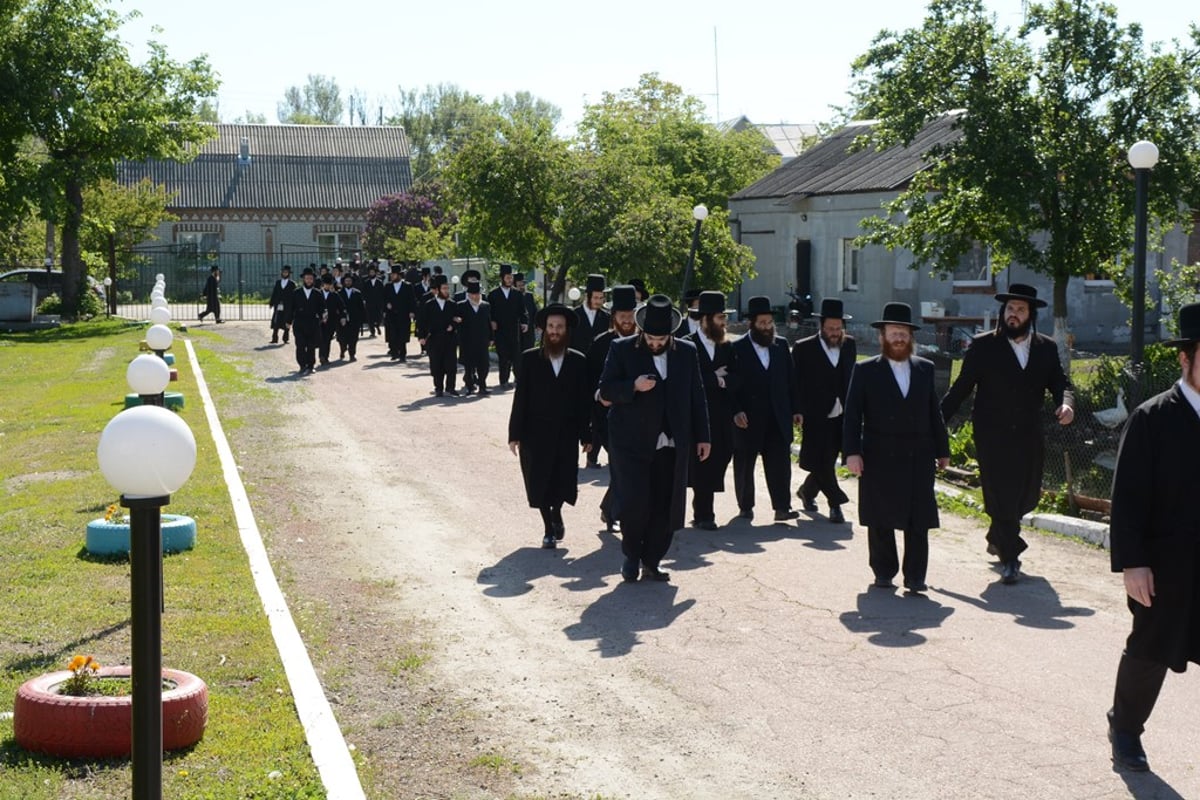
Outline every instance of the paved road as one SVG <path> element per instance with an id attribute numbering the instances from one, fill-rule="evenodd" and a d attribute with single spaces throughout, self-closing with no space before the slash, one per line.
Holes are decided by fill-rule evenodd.
<path id="1" fill-rule="evenodd" d="M 303 447 L 339 467 L 330 518 L 348 517 L 328 530 L 331 564 L 396 581 L 404 607 L 429 623 L 442 645 L 433 662 L 481 718 L 508 731 L 530 791 L 644 798 L 1167 798 L 1200 796 L 1196 759 L 1200 746 L 1195 675 L 1170 676 L 1145 742 L 1156 773 L 1138 777 L 1112 771 L 1103 719 L 1128 621 L 1118 578 L 1109 573 L 1106 552 L 1058 537 L 1035 535 L 1025 561 L 1027 577 L 1016 587 L 1000 585 L 976 522 L 943 516 L 943 529 L 931 535 L 930 592 L 924 598 L 870 589 L 864 529 L 803 517 L 797 526 L 760 521 L 731 523 L 717 532 L 682 531 L 665 563 L 671 584 L 625 584 L 619 579 L 620 543 L 600 526 L 597 510 L 606 472 L 581 470 L 581 502 L 564 510 L 567 533 L 561 550 L 542 551 L 539 514 L 524 504 L 517 461 L 505 447 L 509 392 L 482 399 L 434 399 L 423 360 L 389 364 L 381 340 L 363 342 L 359 360 L 297 380 L 291 348 L 263 348 L 264 327 L 230 323 L 218 331 L 256 354 L 255 367 L 300 415 L 327 421 Z M 718 520 L 729 521 L 737 510 L 730 491 L 717 497 Z"/>

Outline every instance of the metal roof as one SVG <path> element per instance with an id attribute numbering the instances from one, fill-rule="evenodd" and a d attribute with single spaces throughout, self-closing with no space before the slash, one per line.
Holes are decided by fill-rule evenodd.
<path id="1" fill-rule="evenodd" d="M 408 190 L 412 182 L 408 141 L 402 126 L 361 126 L 216 124 L 217 137 L 201 146 L 194 161 L 153 160 L 140 162 L 123 161 L 117 165 L 117 180 L 130 185 L 146 177 L 177 195 L 170 209 L 219 209 L 364 210 L 382 196 Z M 239 154 L 244 140 L 247 146 L 248 160 Z"/>
<path id="2" fill-rule="evenodd" d="M 900 190 L 919 172 L 927 166 L 925 155 L 932 147 L 956 141 L 962 134 L 955 124 L 960 114 L 946 114 L 932 121 L 906 146 L 897 145 L 882 151 L 869 147 L 851 152 L 851 148 L 857 138 L 870 132 L 875 123 L 864 122 L 847 125 L 811 147 L 755 183 L 735 194 L 732 199 L 755 199 Z"/>

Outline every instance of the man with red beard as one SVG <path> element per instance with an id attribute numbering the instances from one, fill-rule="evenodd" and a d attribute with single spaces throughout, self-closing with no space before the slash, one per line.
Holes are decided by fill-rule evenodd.
<path id="1" fill-rule="evenodd" d="M 1000 558 L 1002 584 L 1017 583 L 1021 564 L 1018 557 L 1028 546 L 1021 536 L 1020 519 L 1035 508 L 1040 499 L 1044 457 L 1042 410 L 1047 390 L 1052 395 L 1059 425 L 1068 425 L 1073 419 L 1073 396 L 1053 340 L 1035 331 L 1037 309 L 1046 306 L 1034 287 L 1012 283 L 1008 292 L 995 295 L 1003 307 L 996 329 L 974 337 L 965 355 L 959 375 L 941 402 L 943 419 L 949 420 L 974 389 L 975 399 L 971 415 L 985 509 L 991 520 L 987 535 L 988 551 Z"/>
<path id="2" fill-rule="evenodd" d="M 595 463 L 601 447 L 607 447 L 608 424 L 607 419 L 609 403 L 599 399 L 598 386 L 612 342 L 620 338 L 634 335 L 637 331 L 635 319 L 635 310 L 637 306 L 636 291 L 632 285 L 613 286 L 612 293 L 610 329 L 594 338 L 587 352 L 589 371 L 589 387 L 596 397 L 592 411 L 592 437 L 593 448 L 588 463 Z M 600 505 L 602 520 L 610 533 L 619 525 L 619 506 L 610 459 L 609 467 L 610 471 L 609 484 Z"/>
<path id="3" fill-rule="evenodd" d="M 683 338 L 696 346 L 708 410 L 711 444 L 710 456 L 703 461 L 694 456 L 689 471 L 689 484 L 693 490 L 693 527 L 704 530 L 716 530 L 720 527 L 715 519 L 714 494 L 724 490 L 724 478 L 733 453 L 734 394 L 739 386 L 733 344 L 726 337 L 726 295 L 717 291 L 702 291 L 696 295 L 697 331 Z"/>
<path id="4" fill-rule="evenodd" d="M 903 578 L 905 587 L 911 594 L 927 591 L 928 529 L 940 525 L 934 490 L 935 467 L 944 469 L 949 463 L 949 442 L 934 386 L 934 369 L 931 361 L 913 355 L 915 329 L 909 304 L 893 302 L 886 304 L 881 320 L 871 324 L 880 331 L 881 355 L 857 363 L 853 369 L 845 407 L 843 446 L 848 468 L 859 480 L 859 518 L 868 529 L 869 564 L 874 574 L 873 587 L 891 589 L 899 564 L 894 530 L 904 530 Z"/>
<path id="5" fill-rule="evenodd" d="M 524 351 L 517 369 L 522 378 L 517 382 L 510 414 L 508 438 L 510 450 L 519 457 L 529 507 L 539 509 L 544 525 L 543 548 L 554 549 L 566 531 L 560 507 L 565 503 L 574 504 L 577 498 L 578 458 L 575 448 L 576 440 L 585 454 L 591 449 L 590 414 L 592 398 L 585 355 L 568 348 L 570 328 L 577 322 L 570 308 L 556 302 L 537 313 L 536 325 L 543 330 L 541 346 Z"/>

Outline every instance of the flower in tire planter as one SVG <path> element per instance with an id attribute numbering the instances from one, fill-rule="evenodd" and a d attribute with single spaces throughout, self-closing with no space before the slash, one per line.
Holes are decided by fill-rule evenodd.
<path id="1" fill-rule="evenodd" d="M 94 520 L 88 523 L 85 544 L 87 551 L 93 555 L 108 555 L 127 554 L 130 549 L 130 527 L 127 517 L 109 515 L 104 518 Z M 195 520 L 187 516 L 168 514 L 161 514 L 161 524 L 163 553 L 170 553 L 191 549 L 195 546 L 197 531 Z"/>
<path id="2" fill-rule="evenodd" d="M 29 751 L 69 758 L 119 758 L 131 755 L 132 727 L 132 696 L 73 696 L 61 694 L 58 690 L 74 674 L 70 670 L 43 674 L 26 682 L 17 690 L 13 719 L 15 739 L 19 746 Z M 172 687 L 162 693 L 164 751 L 190 747 L 202 738 L 207 719 L 208 695 L 206 682 L 191 673 L 163 668 L 163 681 Z M 93 679 L 130 678 L 131 668 L 127 666 L 100 667 Z"/>

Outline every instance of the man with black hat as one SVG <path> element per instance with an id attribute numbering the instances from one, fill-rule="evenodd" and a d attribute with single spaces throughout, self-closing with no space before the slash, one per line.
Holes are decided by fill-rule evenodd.
<path id="1" fill-rule="evenodd" d="M 535 298 L 531 292 L 527 291 L 524 273 L 520 272 L 514 272 L 513 283 L 514 287 L 520 294 L 526 320 L 531 321 L 536 319 L 538 309 Z M 524 351 L 536 345 L 535 326 L 527 323 L 522 329 L 519 339 L 519 350 Z"/>
<path id="2" fill-rule="evenodd" d="M 472 282 L 482 282 L 482 275 L 478 269 L 471 268 L 464 271 L 460 279 L 460 284 L 462 288 L 451 296 L 455 303 L 461 303 L 467 299 L 467 286 Z"/>
<path id="3" fill-rule="evenodd" d="M 725 294 L 715 291 L 704 291 L 697 294 L 698 331 L 683 338 L 696 346 L 702 380 L 705 392 L 711 439 L 711 452 L 703 462 L 694 456 L 689 470 L 689 484 L 693 490 L 693 527 L 706 530 L 718 530 L 714 509 L 714 494 L 724 490 L 724 478 L 733 453 L 733 397 L 737 390 L 739 377 L 735 368 L 736 356 L 726 333 Z"/>
<path id="4" fill-rule="evenodd" d="M 755 501 L 755 465 L 761 455 L 775 522 L 794 519 L 799 515 L 791 506 L 791 490 L 790 447 L 794 437 L 793 426 L 800 423 L 800 407 L 787 340 L 776 334 L 772 307 L 767 296 L 750 297 L 746 316 L 750 324 L 749 332 L 733 344 L 739 378 L 738 390 L 732 397 L 734 413 L 733 460 L 734 488 L 741 518 L 752 520 Z"/>
<path id="5" fill-rule="evenodd" d="M 311 374 L 315 366 L 317 349 L 321 336 L 321 323 L 325 310 L 324 294 L 315 284 L 315 271 L 311 265 L 302 271 L 302 284 L 295 289 L 292 302 L 293 314 L 293 331 L 295 336 L 296 356 L 300 374 Z"/>
<path id="6" fill-rule="evenodd" d="M 401 270 L 398 264 L 392 263 L 389 274 L 390 281 L 381 291 L 381 301 L 385 336 L 389 357 L 394 361 L 406 361 L 407 348 L 411 333 L 411 324 L 416 310 L 416 296 L 412 281 L 405 283 L 401 279 Z M 411 280 L 419 279 L 419 273 L 410 268 L 409 275 Z"/>
<path id="7" fill-rule="evenodd" d="M 383 292 L 385 288 L 385 282 L 379 272 L 379 262 L 373 259 L 367 266 L 367 275 L 362 290 L 366 313 L 366 320 L 371 338 L 383 329 L 383 318 L 384 314 L 383 301 Z"/>
<path id="8" fill-rule="evenodd" d="M 689 288 L 684 294 L 683 305 L 686 310 L 686 315 L 681 323 L 681 327 L 677 334 L 682 337 L 696 333 L 700 327 L 700 319 L 701 315 L 698 308 L 699 298 L 702 290 L 698 288 Z"/>
<path id="9" fill-rule="evenodd" d="M 517 384 L 510 413 L 508 438 L 510 450 L 519 457 L 529 506 L 539 510 L 544 524 L 543 548 L 553 549 L 566 532 L 560 507 L 565 503 L 574 505 L 577 498 L 578 460 L 576 441 L 586 454 L 591 445 L 589 420 L 591 400 L 586 360 L 583 355 L 569 348 L 569 330 L 576 322 L 570 308 L 560 304 L 551 304 L 539 312 L 535 322 L 543 331 L 542 346 L 524 351 L 521 355 L 520 379 Z"/>
<path id="10" fill-rule="evenodd" d="M 640 278 L 632 278 L 627 281 L 627 284 L 635 287 L 637 301 L 639 305 L 645 303 L 649 296 L 644 280 Z"/>
<path id="11" fill-rule="evenodd" d="M 941 524 L 934 492 L 935 467 L 944 469 L 949 464 L 949 442 L 935 390 L 933 363 L 914 355 L 914 331 L 919 329 L 912 321 L 911 306 L 901 302 L 886 303 L 881 320 L 871 323 L 879 331 L 880 355 L 857 363 L 853 369 L 845 407 L 842 448 L 850 471 L 859 478 L 859 518 L 868 531 L 869 563 L 874 575 L 873 588 L 895 589 L 893 579 L 901 567 L 896 548 L 895 529 L 904 531 L 903 581 L 910 593 L 925 592 L 928 561 L 928 529 Z"/>
<path id="12" fill-rule="evenodd" d="M 448 281 L 445 274 L 432 277 L 433 295 L 421 305 L 417 320 L 417 333 L 419 341 L 429 355 L 429 368 L 434 384 L 435 396 L 441 397 L 446 393 L 452 396 L 459 396 L 456 389 L 457 371 L 457 328 L 454 319 L 458 312 L 457 307 L 450 298 Z"/>
<path id="13" fill-rule="evenodd" d="M 1154 707 L 1168 669 L 1184 673 L 1189 663 L 1200 663 L 1200 555 L 1200 506 L 1195 497 L 1195 466 L 1200 447 L 1200 303 L 1192 303 L 1179 310 L 1179 337 L 1164 343 L 1177 348 L 1181 375 L 1176 385 L 1142 403 L 1130 415 L 1121 438 L 1113 482 L 1110 530 L 1112 571 L 1122 573 L 1133 625 L 1117 669 L 1113 705 L 1108 714 L 1112 759 L 1119 768 L 1144 772 L 1150 767 L 1139 737 Z"/>
<path id="14" fill-rule="evenodd" d="M 477 390 L 481 396 L 489 394 L 487 382 L 490 366 L 489 348 L 492 338 L 490 307 L 482 298 L 480 281 L 471 280 L 466 283 L 464 293 L 465 299 L 459 302 L 454 320 L 458 327 L 459 349 L 459 359 L 464 368 L 464 394 L 470 394 Z"/>
<path id="15" fill-rule="evenodd" d="M 682 316 L 665 295 L 654 295 L 635 313 L 640 335 L 612 342 L 599 385 L 599 398 L 609 403 L 609 452 L 620 503 L 623 560 L 621 575 L 627 581 L 637 580 L 640 565 L 643 580 L 667 581 L 670 576 L 659 565 L 669 549 L 675 530 L 683 527 L 689 466 L 694 452 L 701 462 L 709 456 L 710 441 L 707 410 L 695 345 L 673 338 Z"/>
<path id="16" fill-rule="evenodd" d="M 605 299 L 606 281 L 604 276 L 599 274 L 589 274 L 586 280 L 583 303 L 574 309 L 578 322 L 572 329 L 571 347 L 586 355 L 596 337 L 609 329 L 609 315 L 603 308 Z"/>
<path id="17" fill-rule="evenodd" d="M 339 361 L 348 355 L 351 362 L 357 361 L 356 350 L 362 326 L 366 320 L 367 312 L 364 295 L 354 287 L 354 276 L 348 272 L 342 277 L 342 288 L 337 292 L 343 306 L 346 322 L 338 328 L 337 335 L 340 350 Z"/>
<path id="18" fill-rule="evenodd" d="M 283 343 L 287 344 L 289 340 L 289 332 L 292 319 L 292 303 L 297 286 L 291 278 L 291 266 L 286 264 L 281 267 L 280 279 L 274 283 L 268 303 L 272 310 L 270 326 L 272 331 L 271 343 L 278 343 L 279 332 L 283 331 Z"/>
<path id="19" fill-rule="evenodd" d="M 202 321 L 207 314 L 212 313 L 217 323 L 222 323 L 219 287 L 221 272 L 220 268 L 215 265 L 210 268 L 210 275 L 207 279 L 203 291 L 203 297 L 206 303 L 205 310 L 198 314 L 198 318 Z"/>
<path id="20" fill-rule="evenodd" d="M 518 366 L 517 357 L 520 352 L 520 334 L 527 329 L 532 320 L 526 318 L 522 296 L 513 286 L 513 266 L 508 264 L 500 264 L 501 285 L 491 291 L 488 296 L 488 301 L 491 307 L 493 333 L 498 360 L 500 386 L 505 387 L 509 386 L 509 375 Z"/>
<path id="21" fill-rule="evenodd" d="M 330 361 L 330 352 L 332 342 L 342 328 L 347 323 L 346 308 L 339 294 L 332 274 L 327 274 L 321 278 L 321 291 L 324 302 L 324 308 L 321 320 L 321 335 L 318 345 L 318 353 L 321 366 L 327 366 Z"/>
<path id="22" fill-rule="evenodd" d="M 809 473 L 797 493 L 806 512 L 817 512 L 816 497 L 820 491 L 829 503 L 829 521 L 835 523 L 846 522 L 841 507 L 849 499 L 836 480 L 836 462 L 841 451 L 843 414 L 851 373 L 857 359 L 856 340 L 845 332 L 845 321 L 853 318 L 843 313 L 843 301 L 835 298 L 824 298 L 819 312 L 811 315 L 820 319 L 820 328 L 817 334 L 799 340 L 792 346 L 792 356 L 798 388 L 802 421 L 802 438 L 799 460 L 800 467 Z"/>
<path id="23" fill-rule="evenodd" d="M 995 295 L 1003 306 L 995 329 L 975 336 L 966 352 L 959 375 L 940 403 L 944 420 L 949 420 L 968 396 L 976 390 L 972 415 L 974 438 L 986 513 L 992 518 L 987 535 L 988 551 L 1000 558 L 1002 583 L 1011 584 L 1018 582 L 1021 563 L 1018 557 L 1028 546 L 1021 536 L 1020 518 L 1035 508 L 1040 499 L 1044 457 L 1042 410 L 1047 390 L 1051 394 L 1056 408 L 1055 414 L 1060 425 L 1070 424 L 1074 415 L 1072 390 L 1060 362 L 1055 341 L 1036 331 L 1037 309 L 1046 306 L 1034 287 L 1022 284 L 1011 284 L 1008 292 Z"/>
<path id="24" fill-rule="evenodd" d="M 595 338 L 587 352 L 589 371 L 589 386 L 595 398 L 592 407 L 592 449 L 589 454 L 588 465 L 598 464 L 599 450 L 608 444 L 608 408 L 612 403 L 600 402 L 598 388 L 612 342 L 622 337 L 632 336 L 637 333 L 635 313 L 637 307 L 636 290 L 631 286 L 613 286 L 610 313 L 610 329 Z M 613 466 L 610 459 L 610 475 L 609 484 L 600 505 L 602 519 L 611 533 L 619 523 L 619 507 L 616 488 L 617 481 L 613 474 Z"/>

